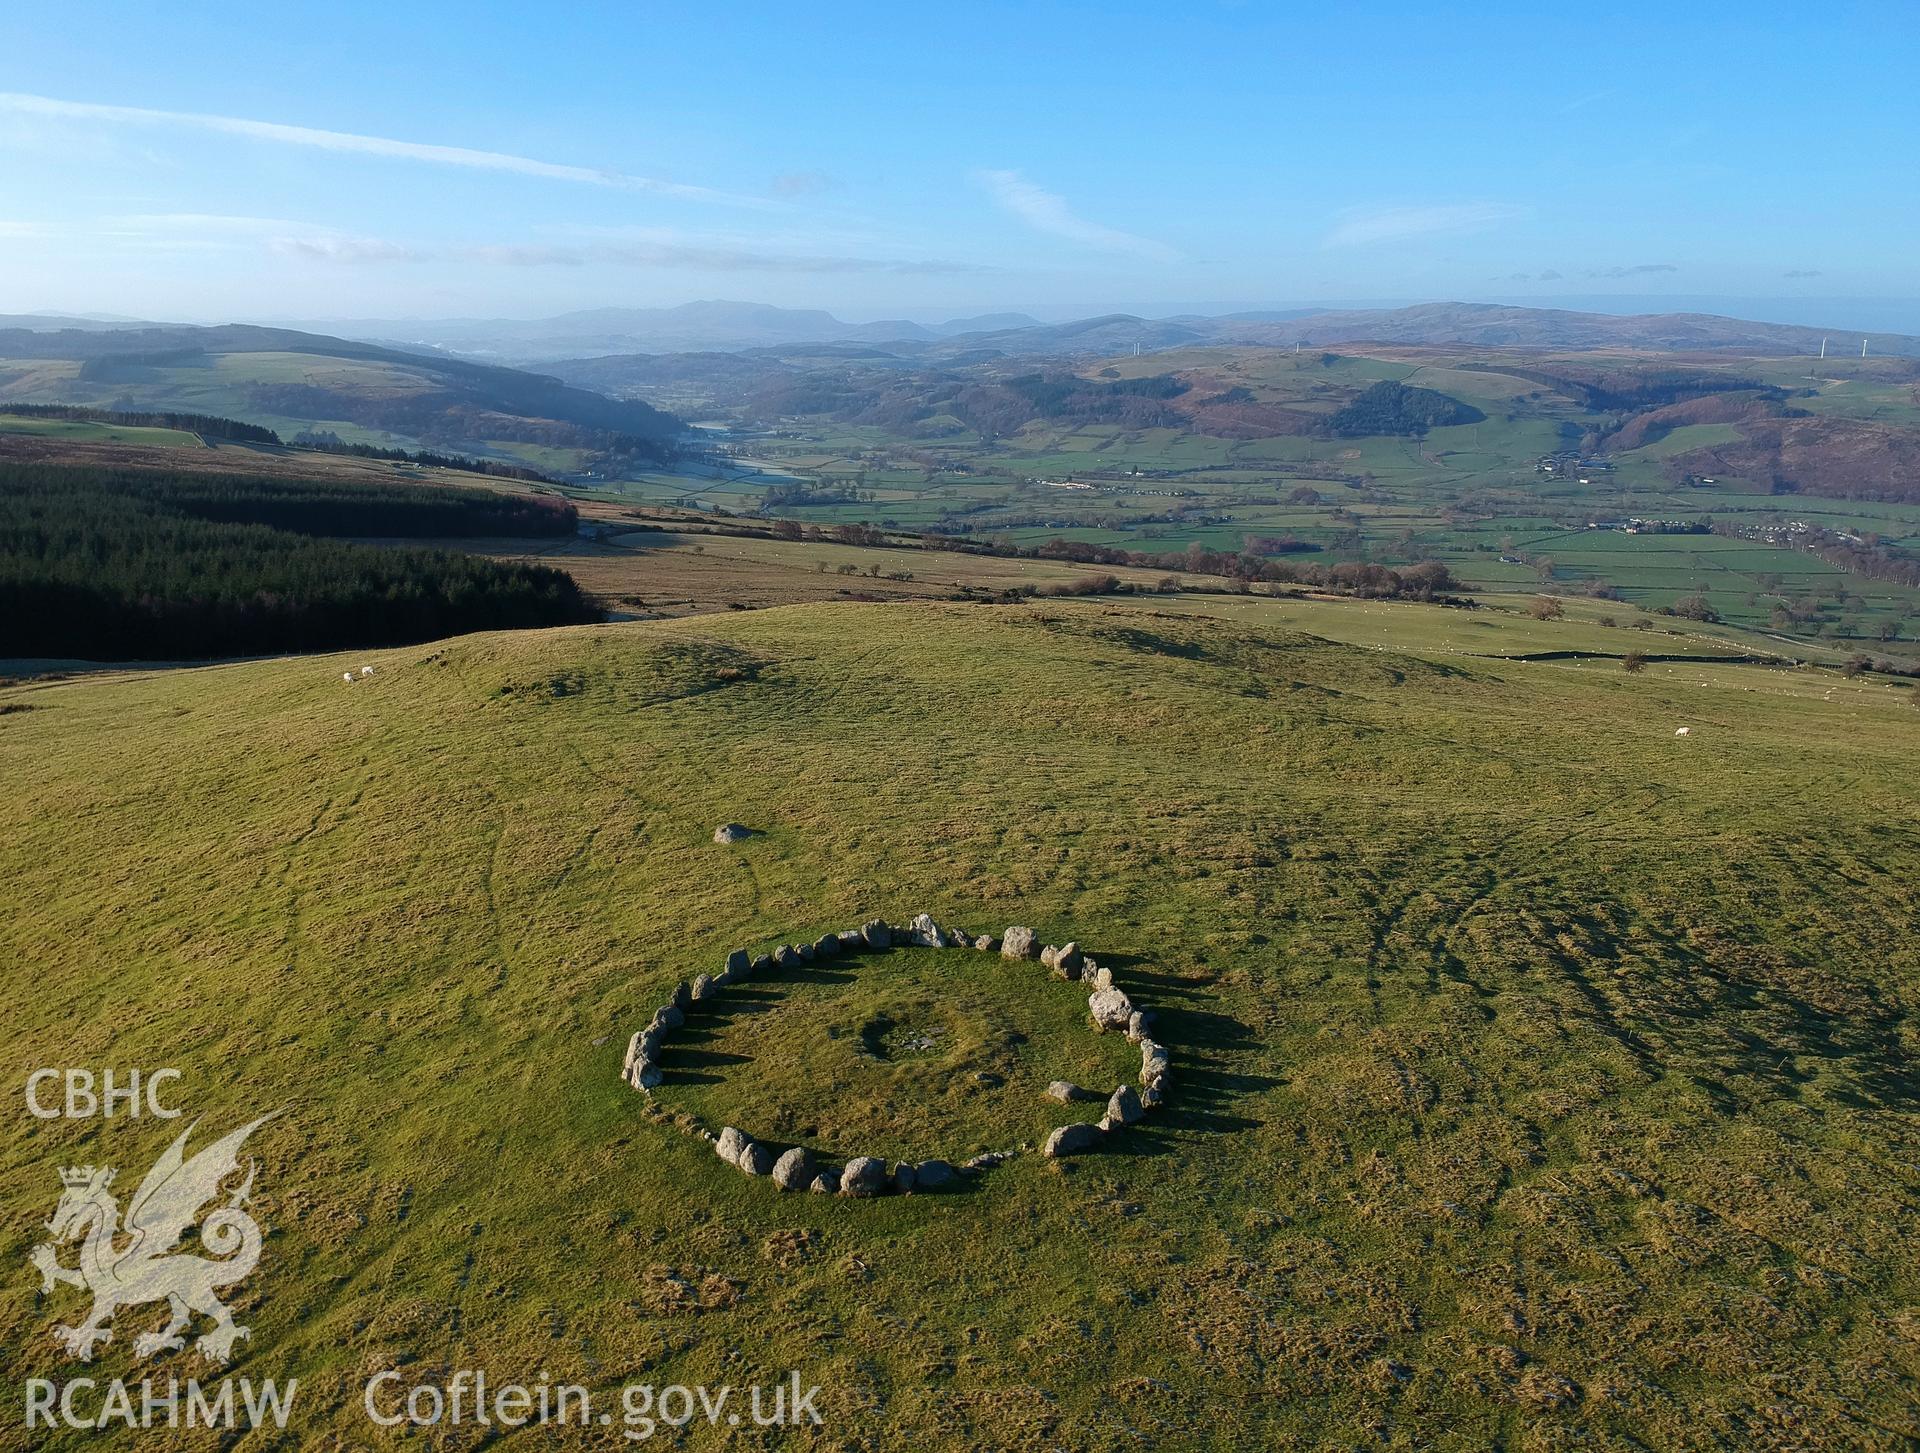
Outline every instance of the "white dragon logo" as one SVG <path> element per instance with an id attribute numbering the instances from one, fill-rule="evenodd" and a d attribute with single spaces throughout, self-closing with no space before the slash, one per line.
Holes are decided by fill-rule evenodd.
<path id="1" fill-rule="evenodd" d="M 148 1173 L 129 1204 L 122 1226 L 118 1203 L 108 1190 L 116 1171 L 87 1165 L 60 1169 L 64 1191 L 46 1228 L 51 1238 L 33 1248 L 31 1259 L 43 1276 L 42 1295 L 62 1282 L 92 1291 L 95 1303 L 81 1326 L 57 1326 L 54 1336 L 71 1356 L 90 1362 L 96 1344 L 112 1341 L 111 1319 L 117 1307 L 166 1300 L 172 1315 L 165 1329 L 140 1335 L 132 1343 L 137 1358 L 183 1349 L 182 1334 L 196 1311 L 217 1323 L 196 1341 L 195 1348 L 208 1362 L 225 1363 L 236 1340 L 251 1336 L 248 1327 L 237 1324 L 214 1292 L 247 1277 L 260 1259 L 262 1229 L 245 1210 L 257 1165 L 249 1165 L 244 1181 L 199 1224 L 199 1241 L 218 1259 L 170 1253 L 191 1228 L 200 1208 L 221 1193 L 222 1182 L 239 1170 L 238 1148 L 270 1115 L 259 1118 L 186 1158 L 184 1148 L 198 1121 L 181 1133 Z M 81 1242 L 77 1267 L 61 1266 L 56 1248 L 75 1239 Z"/>

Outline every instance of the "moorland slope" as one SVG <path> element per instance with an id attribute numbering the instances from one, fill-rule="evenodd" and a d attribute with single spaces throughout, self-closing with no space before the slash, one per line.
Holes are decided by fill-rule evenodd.
<path id="1" fill-rule="evenodd" d="M 823 1388 L 818 1446 L 879 1448 L 1417 1446 L 1890 1446 L 1914 1438 L 1920 1188 L 1917 714 L 1903 690 L 1741 665 L 1616 669 L 1356 649 L 1263 624 L 1254 602 L 1234 621 L 1096 604 L 814 606 L 687 620 L 481 636 L 385 652 L 24 683 L 0 693 L 0 863 L 13 887 L 0 941 L 12 984 L 11 1074 L 45 1063 L 180 1066 L 179 1099 L 221 1131 L 268 1110 L 254 1208 L 272 1233 L 239 1309 L 255 1330 L 234 1371 L 301 1379 L 295 1426 L 307 1443 L 363 1441 L 360 1388 L 373 1372 L 486 1366 L 492 1379 L 746 1383 L 796 1370 Z M 774 1194 L 652 1117 L 617 1077 L 625 1036 L 675 982 L 749 946 L 921 909 L 985 932 L 1021 922 L 1099 953 L 1159 1016 L 1177 1087 L 1157 1120 L 1069 1167 L 1024 1156 L 964 1193 L 860 1202 Z M 9 1118 L 0 1139 L 0 1257 L 24 1270 L 63 1163 L 149 1164 L 175 1126 Z M 48 1331 L 78 1307 L 40 1299 L 24 1274 L 0 1298 L 0 1370 L 12 1386 L 56 1363 Z M 752 1054 L 669 1063 L 661 1105 L 696 1088 L 715 1116 Z M 819 1096 L 821 1128 L 885 1109 L 857 1073 Z M 138 1376 L 123 1335 L 88 1372 Z M 760 830 L 732 847 L 709 839 L 729 819 Z"/>

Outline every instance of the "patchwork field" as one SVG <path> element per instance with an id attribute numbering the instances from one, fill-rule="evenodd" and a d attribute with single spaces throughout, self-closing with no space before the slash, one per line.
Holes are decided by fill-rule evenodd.
<path id="1" fill-rule="evenodd" d="M 253 1328 L 234 1373 L 299 1379 L 299 1447 L 417 1446 L 361 1417 L 364 1380 L 392 1366 L 419 1382 L 480 1365 L 499 1381 L 818 1383 L 824 1426 L 792 1444 L 819 1448 L 1903 1447 L 1920 1438 L 1920 1081 L 1920 851 L 1912 691 L 1805 667 L 1489 659 L 1476 633 L 1646 633 L 1423 607 L 1185 596 L 1169 603 L 842 604 L 461 639 L 397 651 L 23 682 L 0 691 L 0 864 L 14 888 L 0 938 L 15 984 L 11 1074 L 45 1063 L 181 1067 L 175 1098 L 220 1133 L 268 1110 L 253 1205 L 270 1235 L 235 1310 Z M 775 1193 L 661 1122 L 617 1077 L 624 1039 L 679 978 L 718 967 L 726 952 L 920 910 L 990 932 L 1016 922 L 1083 943 L 1161 1017 L 1175 1088 L 1147 1125 L 1072 1163 L 1021 1155 L 964 1194 L 857 1201 Z M 715 1029 L 711 1077 L 661 1087 L 717 1114 L 786 1113 L 830 1146 L 899 1126 L 987 1140 L 991 1103 L 940 1099 L 991 1045 L 1005 1049 L 1010 1137 L 1036 1133 L 1025 1051 L 1106 1052 L 1043 977 L 959 982 L 905 953 L 787 999 L 782 1018 Z M 12 1119 L 0 1139 L 0 1254 L 21 1271 L 0 1301 L 5 1382 L 45 1373 L 52 1325 L 81 1315 L 79 1292 L 41 1299 L 24 1267 L 71 1162 L 145 1168 L 177 1131 L 173 1123 Z M 132 1311 L 87 1374 L 134 1375 Z M 772 1435 L 694 1425 L 677 1447 L 777 1446 Z M 879 1021 L 891 1068 L 832 1058 Z M 623 1447 L 618 1425 L 581 1432 L 580 1446 Z M 731 847 L 710 840 L 727 819 L 758 830 Z"/>
<path id="2" fill-rule="evenodd" d="M 1920 418 L 1910 359 L 1818 360 L 1737 356 L 1347 344 L 1334 351 L 1238 347 L 1173 349 L 1102 359 L 1001 359 L 944 372 L 788 358 L 756 390 L 729 372 L 693 403 L 742 427 L 715 433 L 726 463 L 705 477 L 655 476 L 606 482 L 619 498 L 790 517 L 825 526 L 852 521 L 1029 546 L 1063 536 L 1144 554 L 1177 554 L 1191 547 L 1262 554 L 1281 541 L 1308 563 L 1365 560 L 1396 567 L 1438 558 L 1476 589 L 1609 596 L 1650 610 L 1693 601 L 1728 621 L 1872 651 L 1915 635 L 1920 602 L 1909 557 L 1894 571 L 1825 559 L 1810 529 L 1906 551 L 1920 529 L 1920 484 L 1899 442 Z M 1465 405 L 1471 420 L 1393 433 L 1328 433 L 1335 412 L 1371 385 L 1404 384 Z M 1819 439 L 1765 466 L 1749 447 L 1749 414 L 1805 420 L 1807 427 L 1888 428 L 1888 437 Z M 1056 391 L 1082 388 L 1084 408 L 1024 419 L 1026 408 L 969 422 L 941 410 L 981 408 L 992 391 L 1047 400 L 1041 377 Z M 1172 414 L 1132 417 L 1098 390 L 1141 386 Z M 632 390 L 656 401 L 685 395 L 648 385 Z M 649 379 L 670 372 L 670 359 L 647 359 Z M 815 485 L 812 497 L 794 495 L 795 480 Z"/>

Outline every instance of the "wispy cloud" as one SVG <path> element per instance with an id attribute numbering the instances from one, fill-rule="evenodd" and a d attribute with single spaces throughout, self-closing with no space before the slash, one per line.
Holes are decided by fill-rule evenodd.
<path id="1" fill-rule="evenodd" d="M 1549 269 L 1536 273 L 1519 272 L 1490 279 L 1495 282 L 1547 282 L 1563 280 L 1563 274 L 1556 270 Z"/>
<path id="2" fill-rule="evenodd" d="M 1783 272 L 1782 277 L 1788 279 L 1806 279 L 1817 278 L 1823 275 L 1819 269 L 1793 269 Z"/>
<path id="3" fill-rule="evenodd" d="M 610 170 L 538 160 L 507 153 L 410 141 L 243 118 L 62 100 L 24 93 L 0 92 L 0 113 L 140 127 L 171 126 L 339 153 L 359 154 L 435 165 L 511 174 L 671 196 L 689 200 L 751 206 L 770 205 L 762 199 Z"/>
<path id="4" fill-rule="evenodd" d="M 432 254 L 403 244 L 376 238 L 325 235 L 274 237 L 268 244 L 271 250 L 283 255 L 301 259 L 337 263 L 355 263 L 422 262 L 432 260 Z"/>
<path id="5" fill-rule="evenodd" d="M 776 194 L 784 196 L 802 196 L 813 195 L 834 190 L 839 186 L 838 180 L 827 173 L 815 169 L 780 173 L 773 178 L 772 187 Z"/>
<path id="6" fill-rule="evenodd" d="M 632 267 L 723 272 L 750 272 L 803 274 L 874 273 L 933 275 L 993 272 L 995 268 L 944 259 L 906 259 L 824 254 L 786 253 L 698 241 L 645 240 L 599 243 L 580 247 L 527 245 L 490 246 L 455 250 L 455 254 L 486 262 L 518 266 L 577 266 L 596 263 Z"/>
<path id="7" fill-rule="evenodd" d="M 1676 265 L 1663 263 L 1647 263 L 1627 266 L 1617 266 L 1587 271 L 1584 276 L 1590 279 L 1615 280 L 1648 275 L 1675 273 L 1680 270 Z"/>
<path id="8" fill-rule="evenodd" d="M 1177 257 L 1175 250 L 1160 242 L 1112 228 L 1078 217 L 1062 197 L 1037 186 L 1016 170 L 981 170 L 975 175 L 999 207 L 1041 232 L 1057 236 L 1096 250 L 1133 255 L 1155 261 L 1174 261 Z"/>
<path id="9" fill-rule="evenodd" d="M 453 242 L 431 245 L 357 235 L 332 226 L 277 218 L 219 214 L 176 213 L 132 215 L 106 219 L 100 234 L 141 246 L 180 251 L 263 246 L 279 256 L 301 261 L 354 265 L 443 261 L 509 267 L 578 267 L 593 265 L 697 271 L 808 274 L 857 273 L 931 275 L 992 272 L 996 269 L 954 260 L 901 258 L 811 251 L 784 251 L 661 229 L 623 229 L 613 237 L 574 244 Z"/>
<path id="10" fill-rule="evenodd" d="M 1463 203 L 1362 208 L 1343 212 L 1321 242 L 1324 248 L 1354 247 L 1425 236 L 1477 232 L 1530 216 L 1532 209 L 1514 204 L 1493 202 Z"/>
<path id="11" fill-rule="evenodd" d="M 1614 89 L 1601 89 L 1581 95 L 1566 102 L 1557 108 L 1558 113 L 1562 115 L 1570 114 L 1615 97 L 1619 92 Z"/>

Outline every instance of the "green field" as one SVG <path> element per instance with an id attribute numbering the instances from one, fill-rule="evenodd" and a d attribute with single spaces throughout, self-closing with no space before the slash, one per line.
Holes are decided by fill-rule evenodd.
<path id="1" fill-rule="evenodd" d="M 0 845 L 14 1077 L 42 1064 L 181 1068 L 173 1099 L 220 1133 L 268 1110 L 252 1207 L 271 1234 L 235 1310 L 253 1328 L 234 1373 L 300 1379 L 290 1447 L 470 1446 L 369 1428 L 358 1403 L 369 1375 L 485 1366 L 494 1380 L 746 1384 L 801 1371 L 827 1424 L 790 1446 L 882 1449 L 1904 1447 L 1920 1439 L 1920 1080 L 1919 711 L 1908 688 L 1806 667 L 1497 660 L 1480 642 L 1646 640 L 1579 607 L 1560 623 L 1417 606 L 1186 597 L 1166 604 L 832 605 L 462 639 L 405 650 L 24 682 L 0 691 Z M 1170 1103 L 1100 1152 L 1065 1164 L 1021 1155 L 957 1195 L 854 1201 L 778 1192 L 727 1167 L 616 1079 L 626 1037 L 678 981 L 748 947 L 922 910 L 985 932 L 1018 922 L 1084 944 L 1159 1018 L 1175 1067 Z M 658 1092 L 663 1111 L 786 1115 L 834 1148 L 898 1127 L 972 1143 L 1036 1134 L 1031 1084 L 1059 1054 L 1105 1055 L 1056 982 L 900 954 L 780 997 L 767 1033 L 716 1025 L 702 1074 Z M 72 1162 L 145 1170 L 176 1124 L 14 1118 L 0 1144 L 12 1293 L 0 1301 L 6 1384 L 48 1374 L 52 1324 L 82 1315 L 79 1292 L 37 1297 L 27 1259 Z M 881 1018 L 941 1029 L 923 1058 L 805 1070 L 821 1037 Z M 87 1376 L 142 1376 L 128 1343 L 163 1314 L 128 1310 Z M 987 1056 L 1003 1056 L 1011 1099 L 945 1099 Z M 694 1427 L 674 1447 L 777 1446 L 763 1435 Z M 730 819 L 759 831 L 730 848 L 709 839 Z"/>
<path id="2" fill-rule="evenodd" d="M 27 417 L 0 412 L 0 434 L 14 434 L 85 443 L 118 444 L 171 448 L 204 448 L 200 437 L 188 431 L 157 427 L 120 425 L 104 422 Z"/>
<path id="3" fill-rule="evenodd" d="M 813 524 L 872 521 L 902 530 L 951 532 L 1030 547 L 1061 535 L 1133 551 L 1237 550 L 1261 536 L 1291 536 L 1316 548 L 1311 564 L 1363 558 L 1394 567 L 1439 558 L 1474 589 L 1608 595 L 1649 610 L 1699 596 L 1728 621 L 1911 660 L 1920 630 L 1920 590 L 1854 575 L 1790 545 L 1652 532 L 1575 541 L 1590 522 L 1638 517 L 1679 522 L 1706 520 L 1751 531 L 1803 519 L 1831 531 L 1873 531 L 1903 548 L 1920 536 L 1920 505 L 1766 494 L 1739 480 L 1686 486 L 1669 462 L 1689 451 L 1737 440 L 1734 424 L 1685 424 L 1569 477 L 1537 471 L 1536 462 L 1618 422 L 1523 374 L 1553 367 L 1589 369 L 1648 360 L 1423 349 L 1404 357 L 1205 347 L 1077 363 L 1086 378 L 1181 378 L 1195 397 L 1238 388 L 1250 402 L 1322 412 L 1381 378 L 1441 391 L 1481 408 L 1483 421 L 1432 429 L 1422 437 L 1325 438 L 1297 432 L 1226 438 L 1189 430 L 1036 420 L 998 439 L 922 420 L 915 435 L 817 416 L 781 419 L 777 431 L 750 441 L 757 463 L 808 479 L 853 480 L 872 497 L 782 509 Z M 1732 359 L 1685 366 L 1794 390 L 1793 407 L 1898 424 L 1920 421 L 1898 361 L 1808 379 L 1807 360 Z M 748 471 L 691 491 L 680 479 L 627 485 L 637 499 L 754 513 L 771 479 Z M 1290 497 L 1304 487 L 1320 497 L 1303 505 Z"/>

